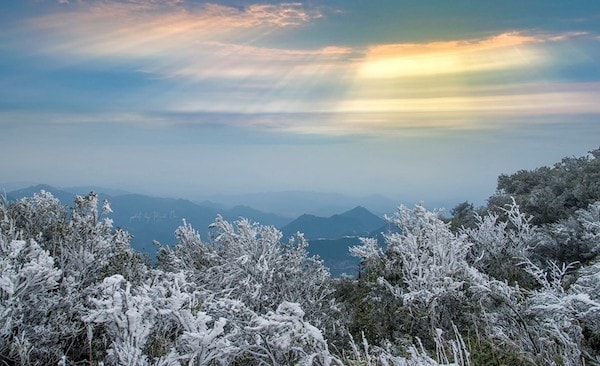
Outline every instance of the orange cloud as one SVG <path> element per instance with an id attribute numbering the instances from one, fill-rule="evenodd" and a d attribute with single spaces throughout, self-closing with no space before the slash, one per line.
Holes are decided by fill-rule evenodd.
<path id="1" fill-rule="evenodd" d="M 308 22 L 312 19 L 321 17 L 322 15 L 318 12 L 309 12 L 305 10 L 302 3 L 283 3 L 278 5 L 256 4 L 250 5 L 246 10 L 247 15 L 251 18 L 256 19 L 261 23 L 266 24 L 271 24 L 282 27 L 297 26 Z"/>
<path id="2" fill-rule="evenodd" d="M 285 3 L 277 5 L 250 5 L 241 9 L 215 4 L 205 4 L 192 9 L 170 4 L 140 1 L 124 3 L 116 2 L 102 2 L 69 7 L 69 11 L 61 12 L 36 18 L 30 21 L 30 27 L 43 31 L 46 36 L 52 37 L 52 47 L 83 54 L 118 54 L 145 55 L 175 48 L 187 49 L 195 47 L 200 42 L 208 40 L 213 41 L 238 39 L 242 41 L 259 38 L 276 30 L 298 26 L 321 16 L 318 11 L 310 11 L 297 3 Z"/>
<path id="3" fill-rule="evenodd" d="M 159 95 L 163 108 L 179 111 L 227 111 L 250 112 L 261 109 L 278 110 L 306 110 L 304 100 L 316 86 L 323 85 L 332 80 L 336 83 L 342 73 L 353 73 L 353 64 L 347 60 L 355 57 L 354 51 L 348 47 L 327 46 L 311 49 L 277 48 L 263 46 L 261 40 L 279 32 L 286 32 L 322 16 L 318 11 L 310 9 L 298 3 L 286 3 L 275 5 L 255 4 L 240 8 L 211 4 L 188 8 L 173 3 L 167 4 L 152 1 L 122 2 L 110 1 L 66 7 L 63 11 L 33 19 L 29 23 L 29 28 L 44 34 L 43 47 L 37 51 L 61 57 L 68 64 L 91 61 L 110 62 L 124 62 L 155 78 L 170 79 L 179 90 L 155 90 L 154 95 Z"/>
<path id="4" fill-rule="evenodd" d="M 544 55 L 537 50 L 527 46 L 543 40 L 532 36 L 527 36 L 516 33 L 506 33 L 480 40 L 435 42 L 422 44 L 397 44 L 372 46 L 368 49 L 359 70 L 359 77 L 372 79 L 383 78 L 416 77 L 422 76 L 505 69 L 526 64 L 539 63 L 544 62 Z"/>
<path id="5" fill-rule="evenodd" d="M 274 32 L 295 27 L 322 16 L 318 11 L 305 9 L 301 3 L 284 3 L 276 5 L 254 4 L 241 9 L 215 4 L 206 4 L 194 9 L 187 9 L 172 3 L 167 6 L 150 1 L 139 1 L 126 3 L 112 2 L 76 7 L 71 11 L 44 16 L 31 21 L 29 26 L 44 32 L 50 39 L 45 46 L 45 52 L 56 54 L 67 54 L 81 58 L 137 59 L 141 70 L 156 73 L 163 76 L 184 76 L 196 80 L 211 77 L 239 77 L 272 74 L 278 78 L 283 69 L 293 69 L 299 73 L 306 73 L 315 67 L 322 70 L 331 66 L 331 62 L 349 53 L 349 49 L 340 47 L 325 47 L 313 50 L 287 50 L 252 46 L 253 42 Z"/>

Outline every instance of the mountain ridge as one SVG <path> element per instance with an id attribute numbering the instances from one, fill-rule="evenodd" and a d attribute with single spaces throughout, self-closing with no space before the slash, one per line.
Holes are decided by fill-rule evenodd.
<path id="1" fill-rule="evenodd" d="M 285 217 L 297 218 L 303 214 L 311 214 L 317 216 L 327 217 L 342 212 L 349 210 L 357 206 L 367 207 L 369 211 L 374 212 L 378 215 L 393 212 L 396 207 L 396 201 L 380 195 L 354 196 L 350 196 L 338 193 L 328 192 L 300 191 L 278 191 L 274 192 L 268 192 L 232 195 L 217 195 L 206 197 L 204 199 L 220 203 L 231 206 L 236 205 L 246 205 L 265 212 L 273 212 Z"/>
<path id="2" fill-rule="evenodd" d="M 365 208 L 361 206 L 356 207 L 340 214 L 336 214 L 329 217 L 324 217 L 308 214 L 303 214 L 293 221 L 281 228 L 282 233 L 286 236 L 294 235 L 297 231 L 303 233 L 305 237 L 310 240 L 321 239 L 336 239 L 349 236 L 354 236 L 367 235 L 373 231 L 385 225 L 385 220 L 375 215 Z"/>
<path id="3" fill-rule="evenodd" d="M 239 206 L 228 208 L 221 208 L 204 206 L 186 199 L 155 197 L 134 193 L 113 196 L 100 192 L 96 192 L 100 200 L 108 200 L 113 211 L 109 216 L 113 221 L 113 225 L 124 229 L 133 235 L 132 242 L 132 247 L 140 252 L 148 253 L 151 258 L 155 256 L 158 248 L 154 245 L 154 241 L 164 244 L 172 244 L 176 240 L 174 232 L 182 224 L 184 219 L 199 232 L 203 240 L 208 237 L 209 227 L 219 215 L 230 221 L 237 220 L 241 217 L 266 225 L 281 227 L 288 223 L 291 219 L 270 213 L 266 213 L 249 207 Z M 63 189 L 44 184 L 40 184 L 8 192 L 5 196 L 12 201 L 25 197 L 30 197 L 42 190 L 50 192 L 65 206 L 71 206 L 76 194 Z"/>
<path id="4" fill-rule="evenodd" d="M 386 221 L 362 206 L 358 205 L 348 210 L 325 217 L 309 214 L 303 214 L 294 219 L 283 217 L 276 214 L 260 211 L 253 207 L 241 204 L 229 206 L 211 201 L 196 202 L 180 198 L 152 197 L 144 194 L 125 192 L 114 196 L 103 192 L 102 187 L 57 188 L 46 184 L 39 184 L 7 192 L 7 198 L 12 201 L 24 197 L 30 197 L 42 190 L 50 192 L 65 206 L 72 206 L 75 195 L 88 193 L 86 188 L 94 188 L 100 201 L 105 199 L 110 202 L 113 212 L 109 215 L 115 227 L 119 227 L 129 232 L 133 237 L 131 243 L 134 250 L 147 254 L 152 262 L 159 248 L 153 242 L 158 242 L 162 245 L 173 245 L 176 240 L 174 232 L 182 224 L 184 219 L 197 230 L 203 240 L 209 240 L 209 226 L 219 214 L 228 221 L 234 221 L 243 217 L 263 225 L 273 225 L 282 231 L 284 239 L 298 232 L 302 232 L 309 243 L 308 251 L 312 255 L 319 255 L 335 276 L 343 273 L 354 274 L 358 267 L 358 260 L 348 254 L 348 247 L 359 244 L 358 236 L 375 237 L 386 227 Z M 108 190 L 113 193 L 119 190 Z"/>

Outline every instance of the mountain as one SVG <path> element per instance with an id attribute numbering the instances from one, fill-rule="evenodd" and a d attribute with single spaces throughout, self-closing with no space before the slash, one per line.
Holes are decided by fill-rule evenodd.
<path id="1" fill-rule="evenodd" d="M 273 214 L 266 213 L 247 207 L 239 206 L 228 209 L 213 207 L 201 206 L 185 199 L 156 198 L 140 195 L 126 195 L 112 198 L 111 205 L 113 212 L 112 216 L 115 224 L 125 228 L 137 237 L 134 243 L 143 242 L 145 251 L 152 251 L 151 245 L 152 241 L 156 240 L 163 244 L 169 244 L 175 241 L 174 231 L 182 224 L 183 218 L 196 229 L 204 240 L 208 239 L 209 227 L 218 215 L 229 221 L 234 221 L 243 217 L 253 222 L 280 227 L 290 220 Z"/>
<path id="2" fill-rule="evenodd" d="M 253 222 L 280 227 L 288 223 L 290 219 L 273 214 L 267 213 L 244 206 L 238 206 L 227 209 L 221 208 L 217 205 L 205 206 L 183 199 L 159 198 L 136 194 L 110 195 L 102 192 L 102 188 L 94 187 L 98 189 L 98 200 L 108 199 L 113 211 L 109 216 L 113 221 L 113 225 L 124 229 L 133 235 L 132 242 L 132 247 L 140 252 L 148 254 L 151 259 L 155 257 L 157 248 L 153 243 L 154 239 L 162 244 L 171 244 L 175 242 L 174 232 L 182 223 L 184 219 L 196 229 L 203 240 L 207 239 L 209 232 L 209 226 L 219 214 L 229 221 L 234 221 L 243 216 Z M 74 193 L 47 185 L 37 185 L 7 193 L 7 198 L 12 201 L 24 197 L 29 197 L 41 190 L 51 192 L 63 205 L 70 206 L 74 199 Z M 81 188 L 77 190 L 82 193 Z"/>
<path id="3" fill-rule="evenodd" d="M 384 226 L 386 222 L 363 207 L 358 206 L 353 209 L 345 212 L 328 217 L 322 217 L 306 214 L 302 215 L 281 229 L 285 237 L 290 236 L 301 231 L 308 240 L 319 239 L 338 239 L 347 236 L 353 236 L 368 235 L 373 231 Z"/>
<path id="4" fill-rule="evenodd" d="M 113 211 L 109 216 L 113 221 L 114 226 L 122 228 L 132 234 L 132 248 L 148 255 L 152 261 L 155 257 L 158 248 L 152 242 L 156 240 L 164 245 L 173 244 L 176 240 L 174 232 L 182 223 L 184 219 L 196 229 L 203 240 L 208 240 L 209 226 L 220 213 L 227 221 L 235 221 L 242 217 L 266 225 L 272 225 L 281 229 L 285 238 L 299 231 L 304 233 L 309 243 L 308 251 L 312 255 L 319 255 L 335 277 L 344 273 L 352 275 L 358 272 L 358 259 L 349 255 L 348 247 L 359 244 L 358 236 L 376 237 L 387 228 L 386 222 L 363 207 L 359 206 L 345 212 L 327 217 L 322 217 L 305 214 L 292 221 L 288 218 L 269 213 L 244 205 L 229 207 L 211 201 L 195 202 L 183 199 L 160 198 L 137 194 L 122 194 L 114 190 L 105 190 L 101 187 L 58 188 L 47 185 L 37 185 L 7 193 L 7 198 L 12 201 L 24 197 L 29 197 L 42 190 L 50 192 L 66 206 L 71 206 L 76 194 L 85 194 L 92 190 L 97 191 L 99 200 L 107 199 L 110 203 Z M 106 192 L 117 193 L 112 195 Z"/>
<path id="5" fill-rule="evenodd" d="M 43 190 L 52 193 L 53 196 L 61 201 L 62 204 L 67 206 L 72 204 L 74 199 L 74 194 L 71 192 L 44 184 L 37 184 L 39 185 L 29 186 L 29 187 L 11 191 L 6 194 L 7 199 L 10 201 L 14 201 L 21 198 L 26 197 L 30 197 L 39 192 Z"/>
<path id="6" fill-rule="evenodd" d="M 65 191 L 70 192 L 74 194 L 80 195 L 84 195 L 92 191 L 97 192 L 101 192 L 106 195 L 113 196 L 117 196 L 122 195 L 131 194 L 131 192 L 119 189 L 110 188 L 95 186 L 76 186 L 72 187 L 67 187 L 61 188 Z"/>
<path id="7" fill-rule="evenodd" d="M 241 205 L 239 206 L 235 206 L 229 209 L 220 211 L 224 212 L 223 217 L 231 221 L 236 220 L 240 218 L 246 218 L 251 221 L 259 223 L 265 225 L 271 225 L 280 228 L 284 226 L 289 223 L 291 219 L 277 215 L 272 213 L 268 213 L 255 209 L 251 207 Z"/>
<path id="8" fill-rule="evenodd" d="M 360 245 L 360 239 L 357 237 L 344 237 L 337 239 L 318 239 L 309 241 L 309 245 L 307 250 L 310 255 L 318 255 L 323 260 L 323 264 L 329 268 L 330 272 L 333 277 L 338 277 L 344 274 L 349 275 L 357 275 L 360 262 L 359 259 L 350 255 L 349 248 L 352 246 Z"/>
<path id="9" fill-rule="evenodd" d="M 223 204 L 231 206 L 236 205 L 242 205 L 249 206 L 264 212 L 272 212 L 285 217 L 297 217 L 302 214 L 308 214 L 325 217 L 348 210 L 356 206 L 366 207 L 373 212 L 380 214 L 389 214 L 394 212 L 398 202 L 378 195 L 355 197 L 335 193 L 300 191 L 285 191 L 281 192 L 270 192 L 249 194 L 233 195 L 220 195 L 208 197 L 211 201 L 219 202 Z"/>
<path id="10" fill-rule="evenodd" d="M 309 242 L 308 251 L 310 255 L 318 255 L 330 270 L 332 276 L 336 277 L 343 274 L 354 275 L 358 274 L 359 259 L 351 256 L 349 252 L 349 247 L 361 244 L 359 236 L 379 238 L 383 242 L 381 233 L 389 230 L 385 220 L 375 215 L 364 207 L 358 206 L 348 211 L 328 217 L 320 217 L 306 214 L 302 215 L 281 229 L 285 237 L 292 235 L 301 231 Z"/>
<path id="11" fill-rule="evenodd" d="M 113 212 L 110 216 L 113 220 L 115 226 L 125 229 L 133 235 L 132 245 L 136 250 L 149 254 L 152 259 L 157 250 L 153 243 L 154 239 L 164 245 L 176 242 L 174 232 L 182 223 L 184 219 L 198 231 L 204 240 L 207 236 L 208 227 L 219 213 L 216 209 L 199 206 L 189 201 L 180 199 L 162 198 L 157 198 L 136 194 L 111 197 L 110 202 Z"/>

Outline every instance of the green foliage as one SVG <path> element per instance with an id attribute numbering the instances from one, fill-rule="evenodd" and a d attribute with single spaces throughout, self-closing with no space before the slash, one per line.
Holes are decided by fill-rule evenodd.
<path id="1" fill-rule="evenodd" d="M 529 171 L 523 170 L 511 175 L 501 175 L 498 180 L 497 193 L 488 200 L 487 210 L 504 218 L 505 216 L 501 208 L 514 199 L 522 211 L 533 217 L 531 223 L 537 226 L 540 234 L 536 239 L 538 243 L 533 243 L 530 256 L 540 263 L 551 261 L 567 264 L 576 262 L 580 265 L 591 263 L 598 254 L 598 245 L 588 237 L 588 229 L 583 226 L 581 212 L 586 210 L 595 202 L 600 200 L 600 148 L 582 157 L 568 157 L 551 167 L 543 167 Z"/>
<path id="2" fill-rule="evenodd" d="M 482 366 L 531 366 L 533 365 L 531 361 L 519 355 L 517 351 L 505 345 L 496 344 L 489 340 L 472 337 L 467 340 L 468 348 L 473 365 Z"/>
<path id="3" fill-rule="evenodd" d="M 461 203 L 454 207 L 451 211 L 452 218 L 450 220 L 450 227 L 452 231 L 456 232 L 462 228 L 472 228 L 476 227 L 477 223 L 476 219 L 477 213 L 472 203 L 466 202 Z"/>
<path id="4" fill-rule="evenodd" d="M 350 321 L 347 326 L 350 333 L 354 338 L 359 339 L 363 336 L 369 343 L 378 344 L 386 340 L 402 338 L 407 333 L 401 320 L 406 319 L 408 315 L 401 303 L 389 296 L 377 296 L 377 274 L 370 272 L 357 279 L 347 279 L 339 280 L 336 284 L 336 299 L 343 307 L 343 313 L 348 315 Z"/>
<path id="5" fill-rule="evenodd" d="M 523 211 L 534 217 L 533 223 L 537 225 L 557 222 L 574 214 L 576 210 L 584 208 L 596 201 L 600 200 L 600 149 L 597 149 L 582 157 L 567 157 L 552 167 L 542 167 L 529 171 L 523 170 L 511 175 L 502 175 L 498 178 L 497 193 L 489 199 L 488 208 L 493 210 L 497 207 L 502 207 L 513 197 Z"/>

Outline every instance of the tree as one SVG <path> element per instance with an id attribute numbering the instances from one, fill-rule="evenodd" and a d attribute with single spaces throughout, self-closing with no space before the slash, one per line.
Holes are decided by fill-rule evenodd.
<path id="1" fill-rule="evenodd" d="M 590 262 L 594 261 L 600 252 L 600 237 L 598 234 L 599 228 L 597 223 L 600 216 L 600 206 L 597 201 L 584 209 L 580 209 L 565 219 L 561 219 L 559 222 L 546 225 L 542 230 L 543 235 L 534 249 L 536 255 L 539 261 L 546 260 L 551 260 L 564 264 L 577 263 L 577 266 L 589 264 Z"/>
<path id="2" fill-rule="evenodd" d="M 563 159 L 552 167 L 543 167 L 529 171 L 523 170 L 511 175 L 502 175 L 498 178 L 497 193 L 489 199 L 488 208 L 492 210 L 497 206 L 502 208 L 513 196 L 523 211 L 534 217 L 533 224 L 542 224 L 553 223 L 574 214 L 576 210 L 585 208 L 596 201 L 600 200 L 600 148 L 592 151 L 587 155 L 579 158 L 569 157 Z"/>
<path id="3" fill-rule="evenodd" d="M 473 205 L 467 201 L 459 204 L 452 209 L 451 212 L 452 217 L 450 221 L 450 227 L 453 231 L 457 231 L 461 228 L 473 228 L 477 225 L 476 219 L 477 213 Z"/>

